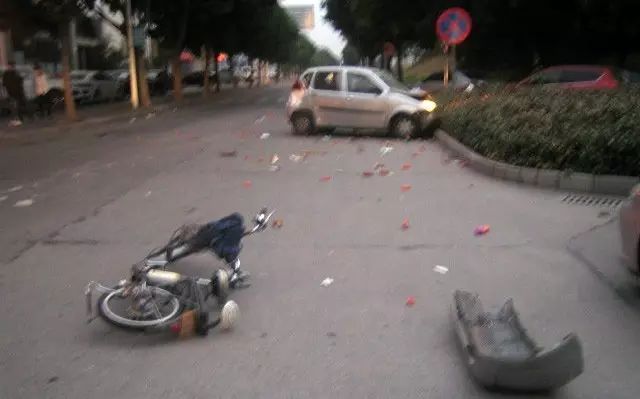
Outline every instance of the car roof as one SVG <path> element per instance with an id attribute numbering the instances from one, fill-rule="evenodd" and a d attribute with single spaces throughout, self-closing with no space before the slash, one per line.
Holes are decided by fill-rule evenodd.
<path id="1" fill-rule="evenodd" d="M 333 71 L 338 70 L 342 71 L 361 72 L 374 72 L 377 68 L 357 66 L 333 65 L 335 66 L 320 66 L 309 68 L 304 72 L 314 72 Z"/>
<path id="2" fill-rule="evenodd" d="M 543 71 L 556 70 L 570 69 L 574 70 L 595 71 L 602 71 L 610 68 L 606 66 L 596 65 L 557 65 L 555 66 L 551 66 L 543 69 Z"/>

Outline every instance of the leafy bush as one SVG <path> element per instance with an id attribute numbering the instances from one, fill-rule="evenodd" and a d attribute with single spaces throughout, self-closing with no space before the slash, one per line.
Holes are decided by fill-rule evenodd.
<path id="1" fill-rule="evenodd" d="M 608 91 L 586 91 L 539 88 L 533 89 L 504 86 L 495 86 L 461 95 L 443 94 L 438 97 L 444 129 L 455 138 L 488 158 L 520 166 L 555 169 L 599 174 L 640 175 L 640 86 Z"/>

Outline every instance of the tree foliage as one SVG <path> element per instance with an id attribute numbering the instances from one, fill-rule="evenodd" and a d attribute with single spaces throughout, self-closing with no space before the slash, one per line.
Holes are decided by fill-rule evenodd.
<path id="1" fill-rule="evenodd" d="M 467 64 L 480 67 L 514 66 L 529 69 L 536 64 L 546 65 L 562 63 L 597 63 L 605 61 L 623 66 L 631 54 L 640 52 L 640 25 L 637 21 L 640 10 L 640 2 L 636 0 L 565 0 L 561 2 L 552 0 L 323 0 L 327 10 L 327 18 L 365 58 L 380 54 L 383 42 L 390 41 L 397 45 L 419 45 L 425 48 L 439 49 L 435 31 L 435 23 L 441 12 L 450 7 L 459 6 L 468 10 L 473 17 L 473 30 L 471 36 L 459 49 Z"/>

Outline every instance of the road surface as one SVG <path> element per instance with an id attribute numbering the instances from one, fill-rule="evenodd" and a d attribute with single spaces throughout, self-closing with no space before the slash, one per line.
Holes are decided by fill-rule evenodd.
<path id="1" fill-rule="evenodd" d="M 0 315 L 0 398 L 473 398 L 512 397 L 485 392 L 470 380 L 455 343 L 448 315 L 454 289 L 478 291 L 487 305 L 497 305 L 512 296 L 526 326 L 541 345 L 552 345 L 572 330 L 578 333 L 584 345 L 586 372 L 552 398 L 636 398 L 640 383 L 637 366 L 640 359 L 640 303 L 637 287 L 619 266 L 615 210 L 566 204 L 562 200 L 567 193 L 538 190 L 481 177 L 449 158 L 434 141 L 389 141 L 393 150 L 382 156 L 384 137 L 293 137 L 284 118 L 285 86 L 224 92 L 213 102 L 130 122 L 111 123 L 38 142 L 13 141 L 0 147 Z M 98 319 L 86 325 L 83 288 L 90 279 L 112 284 L 126 277 L 130 267 L 183 223 L 207 221 L 237 211 L 249 217 L 264 205 L 275 208 L 284 225 L 245 240 L 241 259 L 252 275 L 252 287 L 233 293 L 243 315 L 234 331 L 185 340 L 139 334 L 117 329 Z M 219 263 L 208 254 L 183 260 L 174 268 L 185 273 L 208 277 Z M 363 171 L 373 171 L 380 162 L 393 174 L 364 178 Z M 481 223 L 492 226 L 487 236 L 475 237 L 472 230 Z M 274 153 L 278 155 L 279 171 L 269 169 Z M 290 155 L 308 154 L 301 162 L 290 161 Z M 444 275 L 433 270 L 438 264 L 449 269 Z M 223 157 L 220 153 L 236 150 L 237 157 Z M 325 277 L 334 279 L 328 287 L 320 286 Z M 415 297 L 415 306 L 406 307 L 407 297 Z"/>

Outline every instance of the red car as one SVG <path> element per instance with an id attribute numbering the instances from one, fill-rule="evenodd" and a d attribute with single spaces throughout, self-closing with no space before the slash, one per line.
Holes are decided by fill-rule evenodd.
<path id="1" fill-rule="evenodd" d="M 520 82 L 517 86 L 528 85 L 553 85 L 561 88 L 574 89 L 614 89 L 626 83 L 636 83 L 640 82 L 640 75 L 629 71 L 605 66 L 575 65 L 562 65 L 547 68 L 533 74 Z"/>

